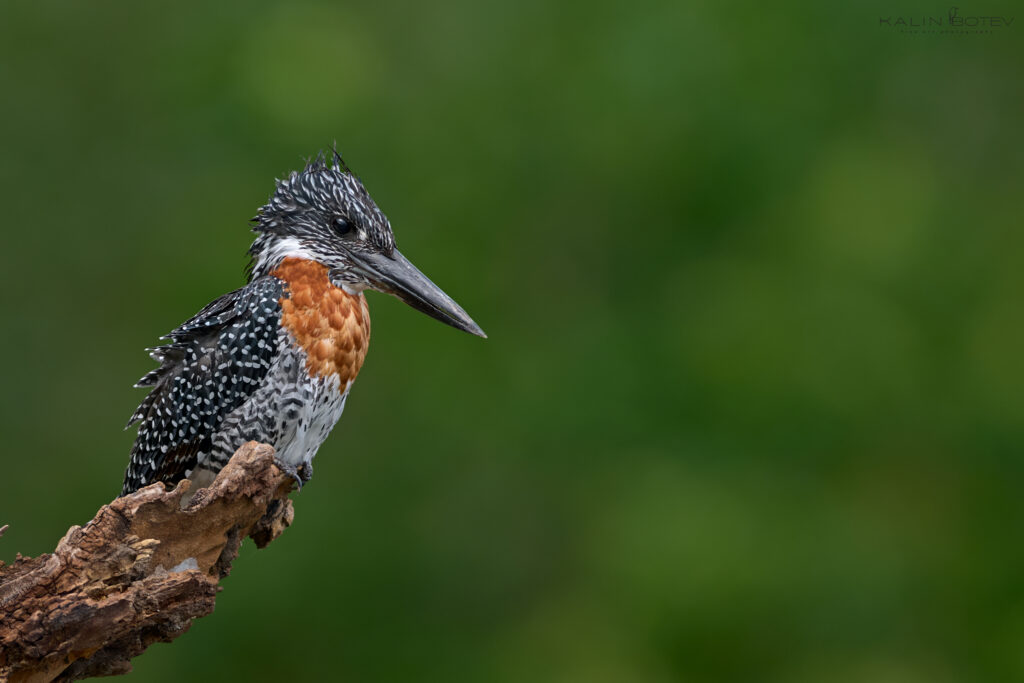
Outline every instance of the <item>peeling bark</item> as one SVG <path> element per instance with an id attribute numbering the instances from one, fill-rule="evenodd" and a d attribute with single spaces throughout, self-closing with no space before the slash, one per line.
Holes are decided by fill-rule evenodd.
<path id="1" fill-rule="evenodd" d="M 282 533 L 293 520 L 294 510 L 288 496 L 294 482 L 274 464 L 272 447 L 251 441 L 240 448 L 209 488 L 198 490 L 183 509 L 182 504 L 191 483 L 184 480 L 171 491 L 156 483 L 102 507 L 87 525 L 71 527 L 53 553 L 31 558 L 18 557 L 10 566 L 0 565 L 0 681 L 18 682 L 69 681 L 95 676 L 129 673 L 132 659 L 154 642 L 168 642 L 186 632 L 194 619 L 212 613 L 220 579 L 228 574 L 243 539 L 251 536 L 260 549 Z"/>

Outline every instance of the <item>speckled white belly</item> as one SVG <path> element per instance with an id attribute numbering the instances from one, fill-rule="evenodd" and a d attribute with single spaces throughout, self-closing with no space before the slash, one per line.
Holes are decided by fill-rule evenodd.
<path id="1" fill-rule="evenodd" d="M 347 382 L 343 390 L 339 389 L 339 379 L 335 376 L 327 378 L 319 378 L 310 382 L 310 391 L 302 405 L 298 409 L 297 419 L 285 425 L 277 443 L 273 444 L 277 450 L 277 458 L 295 467 L 311 462 L 319 448 L 342 415 L 351 384 Z"/>
<path id="2" fill-rule="evenodd" d="M 338 376 L 310 377 L 305 363 L 305 352 L 296 346 L 289 334 L 281 333 L 280 350 L 270 370 L 257 390 L 249 399 L 226 417 L 214 437 L 212 450 L 202 458 L 195 469 L 187 475 L 200 487 L 208 485 L 242 444 L 253 440 L 273 445 L 280 460 L 295 467 L 311 462 L 319 448 L 342 415 L 352 382 L 348 381 L 342 388 Z"/>

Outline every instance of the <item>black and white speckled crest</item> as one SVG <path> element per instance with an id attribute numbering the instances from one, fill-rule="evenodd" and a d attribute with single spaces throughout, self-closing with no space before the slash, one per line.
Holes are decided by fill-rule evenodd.
<path id="1" fill-rule="evenodd" d="M 259 235 L 249 250 L 252 260 L 248 270 L 250 278 L 262 276 L 273 270 L 285 256 L 293 255 L 321 262 L 331 269 L 331 278 L 360 289 L 370 285 L 352 265 L 351 253 L 368 252 L 390 255 L 396 246 L 389 221 L 370 196 L 363 185 L 334 149 L 332 165 L 327 163 L 327 154 L 321 153 L 310 161 L 302 171 L 291 173 L 287 178 L 277 181 L 276 190 L 254 219 L 254 231 Z"/>

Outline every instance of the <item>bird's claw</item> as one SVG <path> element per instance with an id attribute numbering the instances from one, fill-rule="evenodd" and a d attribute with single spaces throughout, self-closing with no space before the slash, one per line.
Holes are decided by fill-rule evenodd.
<path id="1" fill-rule="evenodd" d="M 303 485 L 309 481 L 312 477 L 313 472 L 311 463 L 304 463 L 298 467 L 292 465 L 276 457 L 275 456 L 274 461 L 278 468 L 294 480 L 297 490 L 301 491 Z"/>
<path id="2" fill-rule="evenodd" d="M 305 482 L 299 473 L 296 467 L 276 457 L 275 457 L 274 461 L 278 468 L 282 470 L 286 474 L 293 479 L 296 485 L 296 489 L 300 490 Z"/>

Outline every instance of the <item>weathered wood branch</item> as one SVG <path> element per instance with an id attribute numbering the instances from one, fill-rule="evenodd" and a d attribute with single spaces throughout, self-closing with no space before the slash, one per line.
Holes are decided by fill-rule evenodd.
<path id="1" fill-rule="evenodd" d="M 198 490 L 183 509 L 182 503 L 190 482 L 183 482 L 171 491 L 157 483 L 102 507 L 85 527 L 72 526 L 52 554 L 17 559 L 9 567 L 0 562 L 0 682 L 70 681 L 93 676 L 123 674 L 131 670 L 130 660 L 156 641 L 168 642 L 187 631 L 193 619 L 212 613 L 220 579 L 227 575 L 243 539 L 250 536 L 261 549 L 290 525 L 295 511 L 288 497 L 293 481 L 274 464 L 272 447 L 251 441 L 239 449 L 209 488 Z"/>

